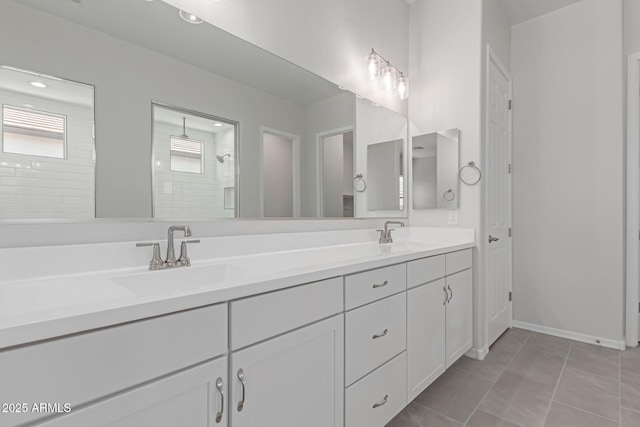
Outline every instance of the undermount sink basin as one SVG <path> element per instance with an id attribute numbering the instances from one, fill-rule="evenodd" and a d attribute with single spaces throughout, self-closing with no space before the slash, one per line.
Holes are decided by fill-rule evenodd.
<path id="1" fill-rule="evenodd" d="M 219 284 L 234 282 L 242 282 L 260 276 L 262 273 L 258 271 L 233 264 L 215 264 L 208 265 L 185 267 L 140 273 L 130 275 L 111 278 L 112 281 L 120 285 L 128 288 L 137 290 L 148 287 L 158 289 L 164 288 L 181 291 Z"/>

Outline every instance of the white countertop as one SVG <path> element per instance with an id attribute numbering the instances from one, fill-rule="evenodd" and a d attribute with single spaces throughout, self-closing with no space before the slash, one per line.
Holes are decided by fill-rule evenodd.
<path id="1" fill-rule="evenodd" d="M 409 229 L 398 234 L 395 243 L 382 245 L 370 240 L 361 240 L 363 233 L 359 232 L 358 239 L 344 239 L 345 233 L 338 234 L 337 244 L 332 245 L 324 233 L 322 246 L 302 248 L 314 245 L 314 233 L 293 233 L 287 236 L 288 243 L 273 244 L 279 251 L 256 252 L 247 249 L 245 254 L 237 248 L 255 240 L 257 246 L 268 247 L 268 236 L 216 239 L 203 239 L 203 250 L 191 252 L 192 266 L 160 271 L 148 271 L 146 265 L 98 271 L 82 271 L 73 273 L 41 276 L 10 274 L 11 279 L 0 283 L 0 349 L 36 341 L 137 320 L 201 306 L 218 303 L 293 286 L 467 248 L 474 247 L 473 230 L 457 230 L 450 233 L 428 229 Z M 80 262 L 92 246 L 99 252 L 105 249 L 104 245 L 78 245 L 60 250 L 67 256 L 77 251 Z M 205 258 L 208 244 L 217 248 L 224 242 L 235 256 Z M 54 257 L 55 247 L 26 252 L 24 254 L 44 256 L 36 262 L 46 262 L 47 256 Z M 368 232 L 367 238 L 376 232 Z"/>

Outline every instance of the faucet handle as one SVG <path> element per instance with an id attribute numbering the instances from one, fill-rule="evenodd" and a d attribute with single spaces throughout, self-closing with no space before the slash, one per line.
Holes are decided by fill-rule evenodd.
<path id="1" fill-rule="evenodd" d="M 189 240 L 183 241 L 181 242 L 181 246 L 180 255 L 178 260 L 178 264 L 186 266 L 190 266 L 191 264 L 189 256 L 188 258 L 187 249 L 187 244 L 200 243 L 200 239 L 196 239 L 194 240 Z"/>
<path id="2" fill-rule="evenodd" d="M 157 270 L 161 269 L 164 265 L 164 263 L 160 255 L 160 247 L 159 243 L 137 243 L 135 247 L 146 247 L 153 246 L 153 253 L 152 258 L 149 264 L 149 270 Z"/>

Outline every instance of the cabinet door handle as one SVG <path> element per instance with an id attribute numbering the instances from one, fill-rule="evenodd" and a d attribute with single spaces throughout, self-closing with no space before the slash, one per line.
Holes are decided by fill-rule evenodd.
<path id="1" fill-rule="evenodd" d="M 245 399 L 245 387 L 244 374 L 243 369 L 239 369 L 237 373 L 237 377 L 240 381 L 242 388 L 241 399 L 238 403 L 237 408 L 238 412 L 241 412 L 243 410 Z"/>
<path id="2" fill-rule="evenodd" d="M 372 339 L 377 339 L 386 336 L 388 333 L 388 329 L 386 329 L 380 334 L 373 335 Z"/>
<path id="3" fill-rule="evenodd" d="M 386 280 L 381 284 L 373 284 L 373 288 L 375 289 L 386 286 L 390 283 Z"/>
<path id="4" fill-rule="evenodd" d="M 447 291 L 446 286 L 443 286 L 444 297 L 443 306 L 446 305 L 449 300 L 449 295 Z"/>
<path id="5" fill-rule="evenodd" d="M 448 284 L 447 286 L 448 290 L 450 293 L 450 295 L 447 301 L 448 303 L 452 300 L 453 296 L 453 293 L 451 288 Z"/>
<path id="6" fill-rule="evenodd" d="M 382 406 L 386 404 L 388 400 L 388 395 L 389 394 L 385 395 L 382 401 L 378 403 L 374 403 L 372 407 L 374 409 Z"/>
<path id="7" fill-rule="evenodd" d="M 220 394 L 221 398 L 221 407 L 220 411 L 216 414 L 216 423 L 220 423 L 222 420 L 224 409 L 224 399 L 223 382 L 222 378 L 218 377 L 216 381 L 216 387 L 218 390 Z"/>

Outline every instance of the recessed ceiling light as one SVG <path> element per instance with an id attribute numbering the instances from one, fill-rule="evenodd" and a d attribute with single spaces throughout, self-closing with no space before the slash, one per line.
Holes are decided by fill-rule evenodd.
<path id="1" fill-rule="evenodd" d="M 214 126 L 218 127 L 222 127 L 223 125 L 220 123 L 215 123 Z"/>
<path id="2" fill-rule="evenodd" d="M 193 24 L 199 24 L 203 22 L 204 21 L 200 18 L 190 13 L 180 9 L 179 13 L 180 17 L 187 22 Z"/>
<path id="3" fill-rule="evenodd" d="M 34 106 L 30 104 L 23 104 L 23 107 L 28 108 L 34 108 Z"/>
<path id="4" fill-rule="evenodd" d="M 37 81 L 34 81 L 30 82 L 30 84 L 35 87 L 42 88 L 46 88 L 47 86 L 47 85 L 41 82 Z"/>

